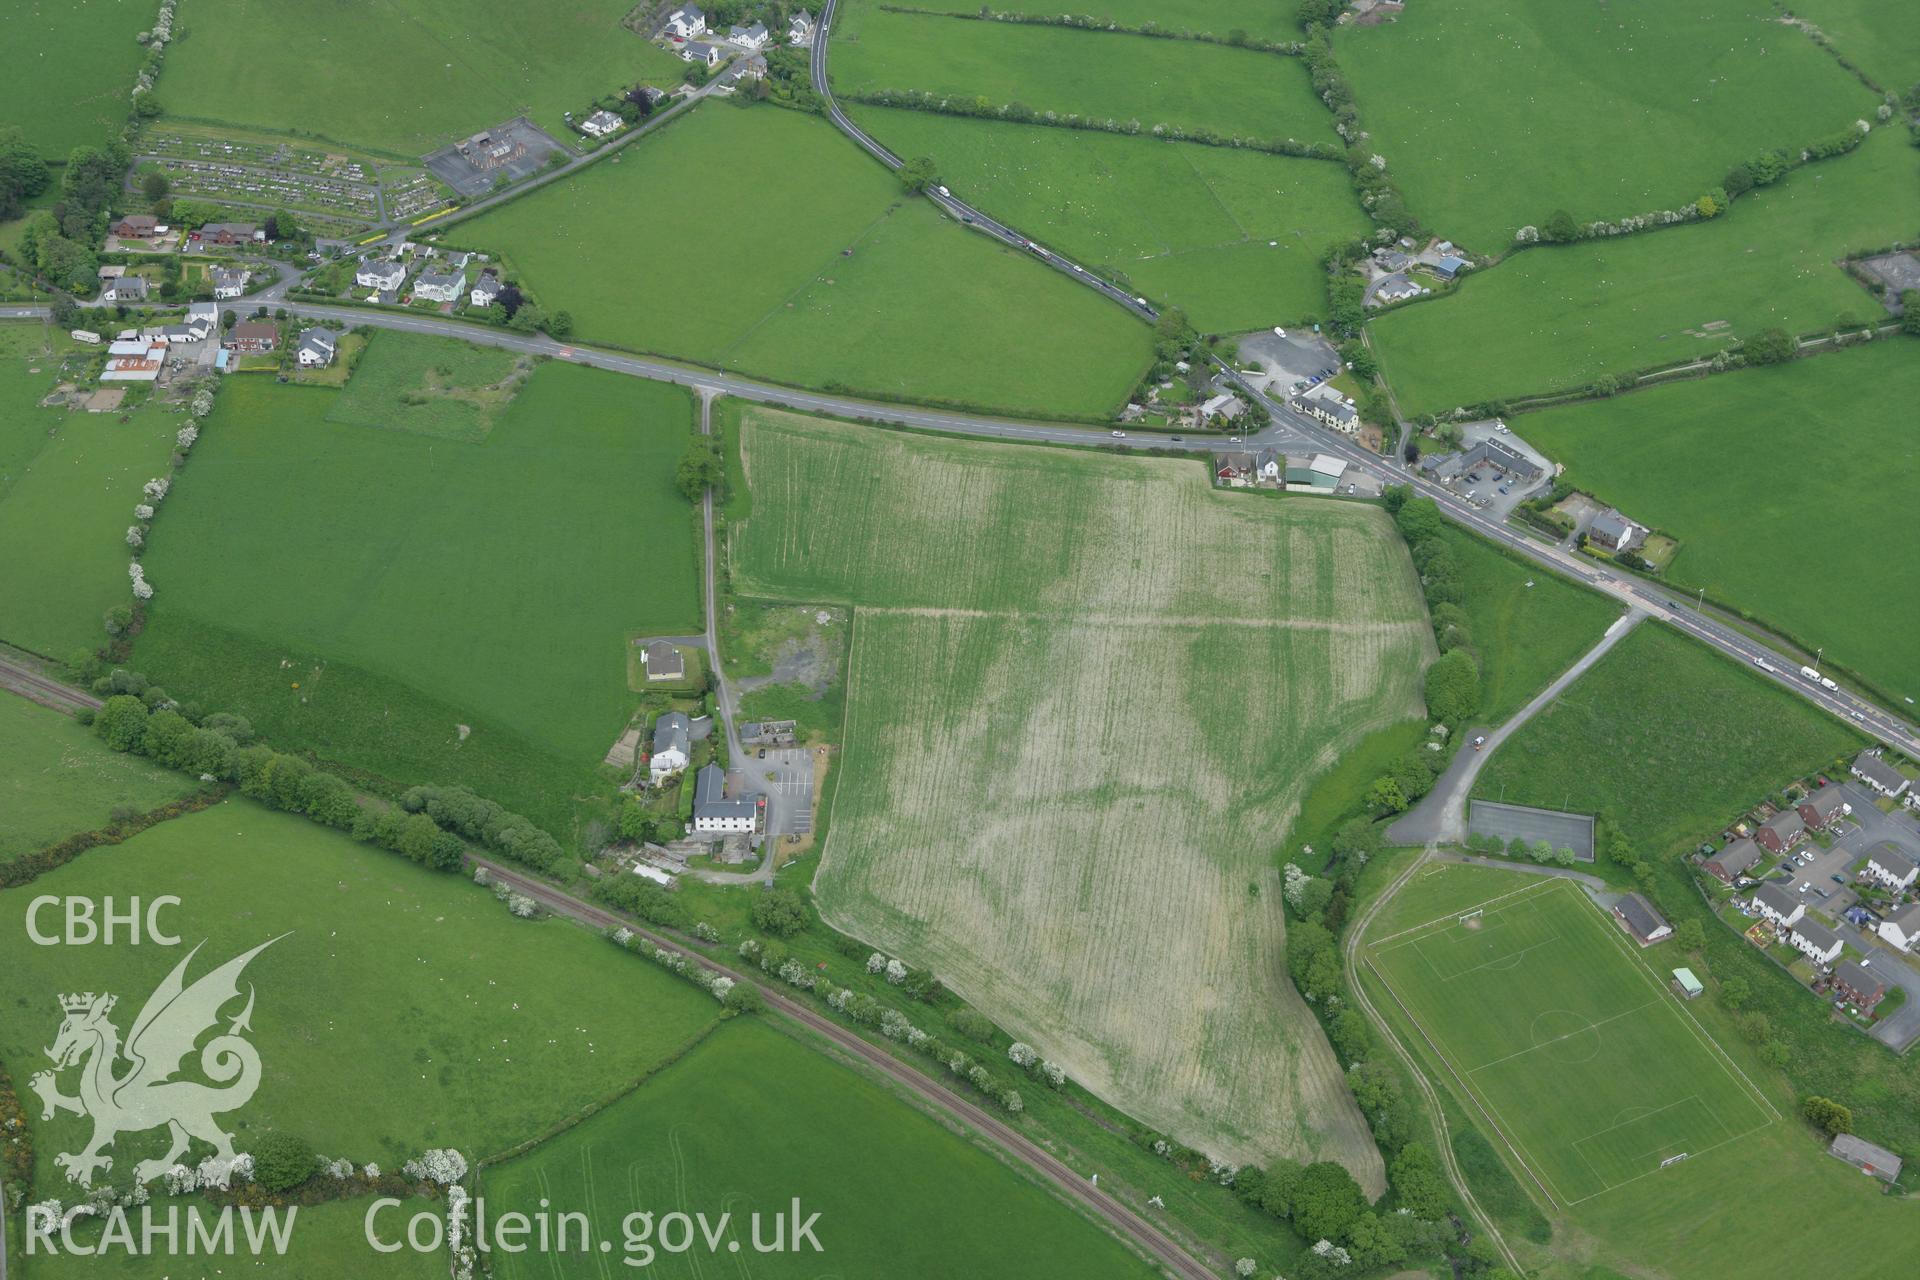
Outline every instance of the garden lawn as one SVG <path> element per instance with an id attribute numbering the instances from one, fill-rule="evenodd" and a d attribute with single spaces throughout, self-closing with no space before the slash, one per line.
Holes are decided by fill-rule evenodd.
<path id="1" fill-rule="evenodd" d="M 619 1225 L 633 1212 L 704 1214 L 710 1227 L 725 1213 L 732 1218 L 713 1258 L 702 1243 L 692 1253 L 651 1258 L 654 1270 L 671 1277 L 697 1276 L 723 1266 L 731 1239 L 756 1277 L 994 1275 L 1045 1275 L 1064 1278 L 1147 1277 L 1157 1273 L 1077 1211 L 1012 1167 L 904 1103 L 885 1089 L 756 1019 L 729 1022 L 694 1052 L 609 1109 L 527 1154 L 484 1172 L 479 1190 L 493 1210 L 584 1212 L 598 1237 L 613 1238 L 616 1258 L 623 1257 Z M 583 1251 L 494 1255 L 499 1280 L 595 1278 L 607 1275 L 605 1254 Z M 818 1252 L 803 1243 L 797 1252 L 752 1254 L 752 1217 L 759 1214 L 763 1242 L 797 1196 L 802 1220 L 817 1212 Z M 728 1082 L 777 1082 L 777 1089 L 715 1087 Z M 648 1260 L 636 1250 L 623 1256 L 633 1266 Z"/>
<path id="2" fill-rule="evenodd" d="M 1319 1027 L 1272 960 L 1285 944 L 1276 859 L 1312 780 L 1373 731 L 1420 714 L 1418 676 L 1433 650 L 1405 548 L 1377 508 L 1306 500 L 1265 501 L 1214 490 L 1197 464 L 889 433 L 747 407 L 738 432 L 752 515 L 729 523 L 728 557 L 734 588 L 757 599 L 853 605 L 842 763 L 816 890 L 828 922 L 935 973 L 1011 1033 L 1035 1044 L 1094 1092 L 1145 1123 L 1228 1160 L 1336 1159 L 1377 1190 L 1379 1160 Z"/>
<path id="3" fill-rule="evenodd" d="M 1779 22 L 1767 0 L 1703 0 L 1682 6 L 1635 0 L 1600 5 L 1559 0 L 1461 0 L 1441 6 L 1415 5 L 1389 25 L 1342 27 L 1334 43 L 1339 62 L 1353 85 L 1374 150 L 1384 154 L 1409 205 L 1431 230 L 1486 255 L 1504 251 L 1521 225 L 1541 225 L 1559 208 L 1581 221 L 1612 219 L 1687 204 L 1718 185 L 1731 167 L 1771 147 L 1794 151 L 1873 114 L 1877 99 L 1804 34 Z"/>
<path id="4" fill-rule="evenodd" d="M 1862 348 L 1530 415 L 1521 429 L 1529 441 L 1567 465 L 1569 480 L 1682 542 L 1666 576 L 1679 588 L 1697 589 L 1740 608 L 1871 684 L 1889 704 L 1920 691 L 1920 532 L 1909 518 L 1888 518 L 1920 489 L 1920 438 L 1913 416 L 1920 399 L 1920 341 L 1893 337 Z M 1804 447 L 1810 422 L 1839 426 L 1852 465 L 1807 467 L 1791 486 L 1780 486 L 1776 462 Z"/>
<path id="5" fill-rule="evenodd" d="M 1612 239 L 1533 249 L 1465 279 L 1456 295 L 1394 310 L 1371 323 L 1372 340 L 1404 410 L 1416 414 L 1491 399 L 1582 387 L 1596 378 L 1710 356 L 1734 341 L 1775 325 L 1797 334 L 1829 328 L 1842 316 L 1874 317 L 1881 307 L 1835 264 L 1850 253 L 1920 237 L 1920 212 L 1914 197 L 1920 177 L 1920 156 L 1899 129 L 1880 128 L 1848 155 L 1803 166 L 1777 184 L 1743 197 L 1720 219 Z"/>
<path id="6" fill-rule="evenodd" d="M 1859 66 L 1885 90 L 1901 93 L 1920 82 L 1920 17 L 1911 6 L 1884 3 L 1880 0 L 1793 0 L 1792 14 L 1817 26 L 1829 37 L 1839 54 Z"/>
<path id="7" fill-rule="evenodd" d="M 134 664 L 181 697 L 244 715 L 280 749 L 304 749 L 402 782 L 464 783 L 567 837 L 571 798 L 598 787 L 596 768 L 638 701 L 626 688 L 627 648 L 635 635 L 689 633 L 700 618 L 693 515 L 673 476 L 691 429 L 691 399 L 680 388 L 549 362 L 527 381 L 482 444 L 328 420 L 343 392 L 231 379 L 153 533 L 146 567 L 157 592 Z"/>
<path id="8" fill-rule="evenodd" d="M 446 1251 L 421 1252 L 408 1248 L 392 1254 L 377 1253 L 368 1245 L 364 1223 L 375 1196 L 297 1207 L 284 1257 L 268 1253 L 274 1280 L 338 1280 L 339 1276 L 371 1277 L 377 1280 L 444 1280 L 449 1271 Z M 186 1204 L 181 1204 L 181 1241 L 172 1252 L 159 1235 L 152 1254 L 127 1253 L 115 1245 L 97 1256 L 36 1253 L 30 1267 L 20 1267 L 27 1280 L 182 1280 L 207 1274 L 186 1259 Z M 384 1208 L 376 1219 L 376 1229 L 386 1243 L 401 1238 L 406 1220 L 425 1212 L 445 1218 L 445 1201 L 415 1199 Z M 266 1267 L 239 1244 L 243 1264 L 230 1259 L 212 1269 L 211 1275 Z M 82 1218 L 73 1231 L 76 1241 L 89 1248 L 99 1239 Z M 195 1203 L 206 1221 L 220 1211 L 211 1201 L 202 1198 Z M 244 1220 L 235 1210 L 233 1232 L 244 1243 Z M 164 1224 L 166 1204 L 163 1200 L 155 1225 Z M 130 1215 L 138 1240 L 141 1218 Z M 290 1211 L 280 1210 L 283 1223 Z"/>
<path id="9" fill-rule="evenodd" d="M 623 959 L 593 934 L 560 920 L 522 921 L 465 877 L 433 872 L 308 821 L 235 797 L 204 811 L 154 826 L 119 845 L 99 848 L 19 889 L 0 893 L 0 969 L 8 974 L 0 1053 L 19 1081 L 39 1066 L 60 1022 L 60 993 L 105 990 L 120 996 L 114 1019 L 124 1036 L 145 999 L 196 945 L 188 982 L 271 938 L 243 975 L 256 992 L 250 1035 L 263 1063 L 258 1093 L 224 1121 L 243 1151 L 250 1135 L 281 1127 L 306 1137 L 320 1152 L 392 1168 L 429 1147 L 453 1146 L 472 1158 L 520 1143 L 640 1077 L 716 1021 L 718 1004 L 684 980 Z M 28 940 L 23 917 L 32 898 L 43 895 L 181 900 L 162 917 L 182 946 L 42 947 Z M 65 1184 L 52 1153 L 75 1149 L 89 1122 L 68 1114 L 43 1122 L 29 1112 L 38 1150 L 39 1194 L 55 1194 Z M 165 1140 L 164 1131 L 122 1136 L 114 1152 L 113 1177 L 129 1181 L 134 1159 Z"/>
<path id="10" fill-rule="evenodd" d="M 1122 311 L 1061 275 L 941 218 L 822 121 L 793 111 L 708 105 L 612 161 L 464 223 L 456 233 L 462 244 L 504 251 L 546 308 L 570 310 L 579 338 L 682 358 L 807 386 L 1061 416 L 1106 417 L 1115 411 L 1150 361 L 1151 334 Z M 777 198 L 747 195 L 689 199 L 683 176 L 710 163 L 713 155 L 737 156 Z M 629 244 L 635 226 L 647 227 L 647 244 L 692 246 L 691 256 Z"/>
<path id="11" fill-rule="evenodd" d="M 130 113 L 132 91 L 146 51 L 135 41 L 138 33 L 150 29 L 160 6 L 155 0 L 20 0 L 7 10 L 7 74 L 0 88 L 0 124 L 18 126 L 47 160 L 62 161 L 79 145 L 103 145 L 117 134 Z"/>
<path id="12" fill-rule="evenodd" d="M 1262 140 L 1289 139 L 1338 144 L 1331 115 L 1315 96 L 1300 58 L 1188 41 L 1150 39 L 1129 35 L 882 11 L 873 0 L 862 0 L 861 6 L 837 15 L 830 62 L 836 91 L 912 90 L 982 99 L 992 106 L 1020 103 L 1034 111 L 1138 123 L 1144 133 L 1163 126 Z"/>
<path id="13" fill-rule="evenodd" d="M 256 0 L 202 0 L 192 13 L 182 10 L 182 36 L 170 50 L 157 92 L 170 111 L 183 117 L 332 139 L 409 159 L 523 113 L 563 141 L 575 138 L 561 117 L 604 95 L 643 81 L 669 87 L 679 82 L 684 64 L 620 24 L 632 7 L 626 0 L 558 0 L 542 7 L 536 23 L 509 0 L 386 0 L 373 15 L 353 0 L 326 0 L 297 12 Z M 371 20 L 379 38 L 368 38 Z"/>
<path id="14" fill-rule="evenodd" d="M 150 404 L 133 410 L 125 423 L 119 414 L 74 413 L 36 407 L 59 377 L 63 354 L 73 346 L 61 337 L 49 354 L 42 325 L 0 326 L 0 505 L 0 545 L 13 553 L 0 557 L 0 640 L 59 660 L 106 643 L 101 621 L 108 608 L 132 603 L 125 536 L 146 480 L 165 474 L 183 417 L 164 413 Z"/>
<path id="15" fill-rule="evenodd" d="M 11 694 L 0 696 L 0 813 L 7 815 L 0 827 L 0 862 L 76 833 L 105 826 L 115 810 L 125 808 L 145 813 L 195 789 L 192 779 L 139 758 L 110 751 L 88 731 L 61 714 Z"/>
<path id="16" fill-rule="evenodd" d="M 899 155 L 933 157 L 942 181 L 971 203 L 1103 274 L 1116 275 L 1142 294 L 1183 307 L 1196 327 L 1207 332 L 1235 332 L 1296 320 L 1324 309 L 1326 276 L 1320 257 L 1329 244 L 1364 233 L 1370 224 L 1353 199 L 1346 172 L 1337 164 L 1246 151 L 873 107 L 860 109 L 860 121 Z"/>
<path id="17" fill-rule="evenodd" d="M 1443 523 L 1439 534 L 1454 554 L 1461 588 L 1460 607 L 1466 612 L 1481 670 L 1481 698 L 1476 720 L 1489 725 L 1500 725 L 1596 644 L 1621 611 L 1612 601 L 1557 574 L 1520 561 L 1454 524 Z"/>

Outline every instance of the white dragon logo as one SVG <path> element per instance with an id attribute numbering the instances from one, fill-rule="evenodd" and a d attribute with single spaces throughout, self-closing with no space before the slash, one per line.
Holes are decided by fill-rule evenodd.
<path id="1" fill-rule="evenodd" d="M 259 1053 L 240 1033 L 249 1030 L 255 995 L 249 983 L 245 1008 L 198 1052 L 201 1072 L 221 1088 L 175 1078 L 203 1033 L 217 1024 L 221 1008 L 240 994 L 238 979 L 248 962 L 279 938 L 256 946 L 186 987 L 183 974 L 201 946 L 196 945 L 151 995 L 132 1025 L 124 1049 L 109 1016 L 117 1001 L 115 994 L 90 992 L 59 997 L 64 1018 L 53 1046 L 45 1051 L 55 1066 L 34 1075 L 28 1083 L 41 1100 L 43 1121 L 61 1110 L 93 1118 L 93 1136 L 80 1151 L 54 1156 L 71 1182 L 90 1187 L 96 1169 L 111 1171 L 112 1159 L 103 1153 L 120 1134 L 167 1126 L 171 1147 L 162 1159 L 140 1161 L 135 1170 L 136 1181 L 143 1184 L 165 1173 L 196 1138 L 213 1145 L 222 1161 L 235 1159 L 231 1136 L 214 1121 L 215 1114 L 234 1111 L 252 1099 L 261 1078 Z M 81 1063 L 77 1098 L 61 1094 L 56 1074 Z M 131 1065 L 120 1075 L 114 1070 L 122 1057 Z"/>

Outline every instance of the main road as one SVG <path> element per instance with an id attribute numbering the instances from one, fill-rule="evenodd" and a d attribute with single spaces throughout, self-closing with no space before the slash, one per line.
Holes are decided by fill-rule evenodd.
<path id="1" fill-rule="evenodd" d="M 1913 724 L 1846 690 L 1829 690 L 1798 675 L 1801 663 L 1690 606 L 1684 597 L 1653 584 L 1610 573 L 1574 553 L 1543 544 L 1486 515 L 1445 488 L 1423 478 L 1267 395 L 1228 363 L 1208 352 L 1223 378 L 1266 411 L 1273 425 L 1249 439 L 1252 446 L 1285 448 L 1302 439 L 1318 441 L 1318 448 L 1389 484 L 1410 484 L 1420 496 L 1431 498 L 1450 519 L 1532 561 L 1616 598 L 1625 607 L 1643 610 L 1732 657 L 1830 713 L 1847 720 L 1909 754 L 1920 754 L 1920 732 Z M 1006 244 L 1034 253 L 1038 258 L 1150 323 L 1158 315 L 1149 302 L 970 206 L 940 185 L 925 194 L 949 215 Z M 838 0 L 826 0 L 809 60 L 812 86 L 825 102 L 828 117 L 842 133 L 891 170 L 900 170 L 903 162 L 848 116 L 834 97 L 828 75 L 828 47 L 831 23 Z M 1089 443 L 1089 433 L 1079 432 L 1076 438 Z"/>

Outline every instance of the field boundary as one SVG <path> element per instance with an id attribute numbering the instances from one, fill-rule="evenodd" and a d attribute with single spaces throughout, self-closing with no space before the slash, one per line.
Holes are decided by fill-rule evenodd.
<path id="1" fill-rule="evenodd" d="M 1553 1207 L 1565 1210 L 1657 1173 L 1663 1165 L 1607 1185 L 1582 1197 L 1566 1197 L 1509 1132 L 1495 1106 L 1471 1083 L 1471 1077 L 1488 1068 L 1526 1055 L 1543 1046 L 1534 1045 L 1477 1067 L 1466 1068 L 1439 1044 L 1373 959 L 1382 952 L 1378 944 L 1368 944 L 1367 966 L 1407 1020 L 1454 1081 L 1463 1099 L 1471 1103 Z M 1739 1089 L 1739 1093 L 1761 1105 L 1761 1122 L 1737 1132 L 1706 1103 L 1699 1103 L 1727 1137 L 1687 1155 L 1698 1155 L 1723 1147 L 1780 1120 L 1781 1113 L 1683 1005 L 1676 1008 L 1688 1030 Z M 1583 1028 L 1577 1034 L 1665 1003 L 1666 990 L 1642 958 L 1626 951 L 1616 932 L 1600 919 L 1601 930 L 1628 961 L 1640 979 L 1653 987 L 1653 999 Z M 1572 881 L 1552 878 L 1497 897 L 1463 909 L 1474 910 L 1533 890 L 1536 895 L 1553 892 L 1556 885 L 1566 885 L 1581 898 L 1585 896 Z M 1458 920 L 1459 910 L 1390 936 L 1382 942 L 1406 939 L 1387 950 L 1399 950 L 1419 940 L 1407 936 Z M 1609 1130 L 1603 1128 L 1570 1143 L 1574 1153 L 1587 1160 L 1579 1144 Z M 1700 1097 L 1696 1093 L 1658 1107 L 1651 1115 Z M 1582 912 L 1593 906 L 1589 901 L 1580 905 Z"/>

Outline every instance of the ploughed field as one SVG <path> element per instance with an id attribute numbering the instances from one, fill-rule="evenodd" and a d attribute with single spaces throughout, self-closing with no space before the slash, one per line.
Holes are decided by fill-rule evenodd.
<path id="1" fill-rule="evenodd" d="M 1419 713 L 1419 677 L 1432 643 L 1405 550 L 1382 513 L 1372 507 L 1214 492 L 1197 465 L 895 435 L 748 407 L 738 441 L 753 512 L 729 531 L 734 586 L 760 598 L 854 605 L 844 765 L 816 893 L 835 924 L 936 971 L 978 1006 L 1132 1115 L 1227 1159 L 1337 1158 L 1377 1189 L 1380 1162 L 1327 1044 L 1279 966 L 1285 930 L 1273 858 L 1314 775 L 1372 730 Z"/>

